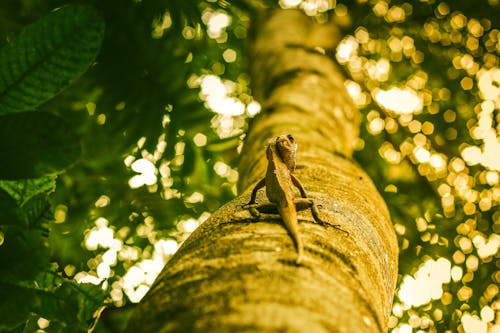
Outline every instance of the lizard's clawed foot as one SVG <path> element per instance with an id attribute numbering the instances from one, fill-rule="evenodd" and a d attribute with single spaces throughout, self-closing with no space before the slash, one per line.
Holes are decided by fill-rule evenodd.
<path id="1" fill-rule="evenodd" d="M 257 207 L 261 206 L 260 205 L 254 202 L 250 202 L 241 206 L 242 208 L 248 210 L 250 213 L 254 218 L 258 218 L 260 216 L 260 212 L 258 211 Z"/>

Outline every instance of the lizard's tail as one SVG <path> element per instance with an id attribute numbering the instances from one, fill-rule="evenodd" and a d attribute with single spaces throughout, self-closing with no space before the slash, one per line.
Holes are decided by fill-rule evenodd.
<path id="1" fill-rule="evenodd" d="M 300 234 L 299 227 L 296 210 L 294 205 L 278 205 L 278 210 L 281 216 L 286 228 L 288 231 L 296 247 L 298 255 L 296 261 L 298 265 L 301 261 L 303 256 L 303 245 L 302 240 Z"/>

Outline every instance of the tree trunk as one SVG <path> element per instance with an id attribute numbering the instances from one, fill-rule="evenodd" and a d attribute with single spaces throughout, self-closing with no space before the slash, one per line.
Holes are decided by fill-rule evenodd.
<path id="1" fill-rule="evenodd" d="M 397 242 L 386 206 L 370 179 L 350 158 L 358 134 L 359 116 L 343 85 L 344 80 L 332 59 L 332 53 L 341 37 L 334 24 L 319 25 L 298 11 L 280 10 L 268 12 L 256 21 L 249 45 L 254 96 L 262 103 L 263 111 L 253 122 L 241 155 L 239 186 L 243 194 L 216 211 L 211 218 L 197 229 L 168 263 L 130 321 L 128 332 L 386 332 L 397 273 Z M 264 176 L 266 167 L 265 146 L 269 138 L 291 133 L 299 144 L 296 175 L 308 193 L 320 206 L 320 216 L 328 225 L 316 224 L 309 211 L 299 212 L 300 230 L 304 244 L 304 256 L 301 264 L 296 264 L 296 249 L 279 216 L 275 214 L 256 220 L 241 206 L 248 201 L 252 186 Z M 256 201 L 267 202 L 264 191 L 260 191 Z M 338 224 L 342 230 L 332 227 Z"/>

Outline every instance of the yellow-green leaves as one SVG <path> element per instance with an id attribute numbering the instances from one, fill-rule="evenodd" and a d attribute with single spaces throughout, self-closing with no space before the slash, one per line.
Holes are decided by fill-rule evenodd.
<path id="1" fill-rule="evenodd" d="M 75 5 L 57 9 L 36 22 L 28 26 L 16 37 L 0 50 L 0 161 L 0 179 L 15 179 L 34 178 L 59 173 L 75 161 L 80 154 L 80 145 L 78 140 L 61 117 L 47 113 L 29 112 L 56 95 L 85 72 L 94 61 L 103 39 L 104 23 L 100 16 L 90 7 Z"/>
<path id="2" fill-rule="evenodd" d="M 80 154 L 80 148 L 79 141 L 75 134 L 71 132 L 68 126 L 62 118 L 45 112 L 24 112 L 0 116 L 0 161 L 0 179 L 13 179 L 32 178 L 50 174 L 55 174 L 64 169 L 75 161 Z"/>
<path id="3" fill-rule="evenodd" d="M 0 50 L 0 114 L 32 110 L 36 107 L 53 97 L 85 72 L 94 61 L 102 41 L 104 29 L 104 23 L 98 14 L 91 8 L 82 6 L 66 6 L 52 12 L 38 21 L 28 26 L 13 40 Z"/>

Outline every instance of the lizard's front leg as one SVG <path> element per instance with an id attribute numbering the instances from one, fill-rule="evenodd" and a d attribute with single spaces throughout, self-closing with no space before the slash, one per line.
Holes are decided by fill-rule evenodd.
<path id="1" fill-rule="evenodd" d="M 294 186 L 298 188 L 302 198 L 307 198 L 307 195 L 304 188 L 298 179 L 291 173 L 290 172 L 291 179 Z"/>
<path id="2" fill-rule="evenodd" d="M 250 200 L 247 204 L 243 205 L 244 207 L 247 206 L 254 204 L 255 204 L 257 194 L 258 190 L 264 187 L 265 185 L 265 178 L 263 178 L 257 183 L 252 191 Z"/>
<path id="3" fill-rule="evenodd" d="M 259 206 L 256 202 L 257 191 L 265 186 L 265 178 L 262 178 L 256 185 L 252 191 L 250 201 L 242 206 L 243 208 L 248 209 L 252 216 L 257 217 L 259 217 L 260 214 L 257 208 Z"/>

